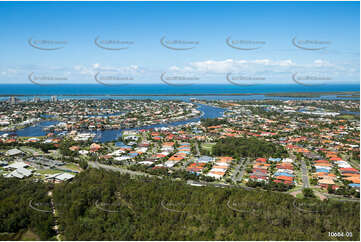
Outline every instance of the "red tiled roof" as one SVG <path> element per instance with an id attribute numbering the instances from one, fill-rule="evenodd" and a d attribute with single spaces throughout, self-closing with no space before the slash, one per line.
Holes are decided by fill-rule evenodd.
<path id="1" fill-rule="evenodd" d="M 265 163 L 266 162 L 266 158 L 259 158 L 255 160 L 257 161 L 255 162 L 264 162 Z"/>
<path id="2" fill-rule="evenodd" d="M 283 176 L 278 176 L 276 177 L 278 180 L 293 181 L 293 177 Z"/>

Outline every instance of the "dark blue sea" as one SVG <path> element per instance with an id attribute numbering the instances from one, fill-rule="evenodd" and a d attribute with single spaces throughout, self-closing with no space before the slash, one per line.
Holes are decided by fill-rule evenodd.
<path id="1" fill-rule="evenodd" d="M 185 94 L 225 94 L 244 93 L 257 94 L 281 92 L 320 92 L 343 91 L 360 91 L 360 84 L 339 84 L 312 86 L 306 86 L 295 84 L 280 84 L 264 85 L 244 86 L 244 87 L 226 84 L 227 85 L 213 84 L 199 84 L 179 86 L 171 86 L 164 84 L 144 84 L 115 86 L 106 86 L 98 84 L 69 84 L 40 86 L 32 84 L 0 84 L 0 95 L 27 95 L 31 96 L 42 95 L 151 95 L 156 94 L 165 95 L 174 94 L 178 95 Z"/>
<path id="2" fill-rule="evenodd" d="M 0 100 L 4 100 L 13 95 L 22 95 L 21 99 L 27 99 L 38 96 L 42 99 L 47 99 L 54 94 L 60 99 L 74 98 L 81 99 L 96 98 L 133 99 L 170 99 L 189 100 L 191 94 L 197 94 L 196 98 L 205 99 L 239 99 L 244 100 L 263 99 L 266 97 L 258 94 L 297 92 L 323 92 L 346 91 L 360 91 L 360 84 L 339 84 L 312 86 L 306 86 L 295 84 L 283 84 L 259 85 L 243 87 L 229 84 L 224 85 L 216 84 L 211 84 L 176 86 L 171 86 L 164 84 L 143 84 L 115 86 L 106 86 L 98 84 L 65 84 L 41 86 L 33 84 L 0 84 Z M 224 96 L 224 94 L 252 94 L 245 96 Z M 331 95 L 322 97 L 323 98 L 339 99 Z M 154 97 L 146 95 L 168 95 L 166 96 L 158 96 Z M 290 98 L 277 98 L 280 99 L 292 99 Z M 205 96 L 199 96 L 200 94 Z"/>

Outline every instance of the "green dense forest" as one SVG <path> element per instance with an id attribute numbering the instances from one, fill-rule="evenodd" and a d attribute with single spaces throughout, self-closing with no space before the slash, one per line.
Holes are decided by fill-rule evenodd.
<path id="1" fill-rule="evenodd" d="M 219 125 L 228 124 L 227 120 L 223 119 L 208 118 L 204 119 L 202 117 L 201 121 L 203 126 L 207 127 L 210 126 L 215 126 Z"/>
<path id="2" fill-rule="evenodd" d="M 241 138 L 230 137 L 223 139 L 219 140 L 213 148 L 212 154 L 218 156 L 226 155 L 231 156 L 235 158 L 240 157 L 250 157 L 254 158 L 261 157 L 283 157 L 287 155 L 287 151 L 282 146 L 275 144 L 271 142 L 268 142 L 262 139 L 252 138 Z"/>
<path id="3" fill-rule="evenodd" d="M 50 188 L 49 186 L 42 183 L 38 183 L 29 181 L 24 181 L 14 178 L 6 178 L 0 177 L 0 240 L 8 240 L 21 239 L 21 235 L 29 230 L 37 235 L 42 240 L 50 240 L 55 234 L 52 228 L 54 224 L 53 216 L 49 213 L 40 212 L 30 208 L 29 203 L 31 202 L 34 207 L 45 210 L 49 210 L 50 198 L 47 194 Z"/>
<path id="4" fill-rule="evenodd" d="M 114 172 L 89 168 L 78 175 L 72 181 L 53 186 L 12 179 L 0 179 L 0 226 L 1 240 L 16 239 L 15 234 L 22 230 L 31 230 L 44 240 L 54 240 L 55 233 L 52 229 L 56 219 L 62 240 L 359 240 L 360 222 L 359 203 L 349 202 L 320 201 L 313 198 L 298 199 L 286 194 L 256 190 L 248 191 L 239 188 L 195 187 L 180 181 L 140 177 L 132 177 Z M 28 206 L 30 198 L 38 208 L 49 210 L 48 190 L 52 191 L 57 218 L 51 213 L 36 212 Z M 352 237 L 331 238 L 328 233 L 334 231 L 352 232 Z"/>
<path id="5" fill-rule="evenodd" d="M 322 202 L 310 199 L 306 200 L 296 199 L 289 195 L 271 192 L 253 191 L 246 191 L 238 188 L 193 187 L 180 182 L 176 182 L 164 179 L 134 178 L 117 173 L 101 170 L 90 169 L 80 174 L 70 183 L 56 185 L 54 192 L 55 204 L 62 204 L 56 208 L 59 214 L 58 221 L 61 233 L 68 240 L 331 240 L 328 231 L 348 231 L 353 233 L 353 237 L 337 238 L 345 240 L 359 240 L 359 203 Z"/>

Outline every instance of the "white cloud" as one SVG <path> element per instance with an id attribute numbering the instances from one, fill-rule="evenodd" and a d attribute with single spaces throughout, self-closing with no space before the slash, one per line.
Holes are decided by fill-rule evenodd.
<path id="1" fill-rule="evenodd" d="M 281 61 L 280 61 L 278 65 L 281 66 L 295 66 L 296 64 L 291 60 L 283 60 Z"/>
<path id="2" fill-rule="evenodd" d="M 253 63 L 257 64 L 270 65 L 271 63 L 272 62 L 268 59 L 264 59 L 260 60 L 254 60 Z"/>
<path id="3" fill-rule="evenodd" d="M 313 66 L 320 67 L 329 67 L 334 66 L 327 61 L 319 59 L 315 60 L 314 60 L 313 64 L 315 65 Z"/>
<path id="4" fill-rule="evenodd" d="M 208 73 L 223 73 L 244 71 L 248 71 L 252 72 L 259 71 L 266 71 L 270 68 L 277 72 L 281 71 L 285 71 L 284 68 L 287 67 L 297 66 L 293 61 L 289 59 L 277 61 L 274 61 L 269 59 L 249 60 L 244 60 L 226 59 L 224 60 L 209 60 L 196 62 L 192 62 L 187 65 L 183 67 L 175 66 L 171 66 L 168 70 L 174 71 L 178 71 L 182 72 L 187 71 L 203 73 L 207 72 Z M 278 67 L 283 68 L 278 70 L 273 68 Z"/>
<path id="5" fill-rule="evenodd" d="M 229 58 L 217 60 L 212 59 L 189 62 L 183 65 L 171 65 L 167 68 L 158 67 L 158 69 L 148 69 L 142 66 L 133 64 L 124 66 L 112 65 L 104 65 L 100 63 L 64 67 L 43 65 L 31 65 L 5 66 L 0 67 L 0 71 L 1 81 L 21 80 L 26 82 L 29 74 L 34 72 L 36 74 L 51 74 L 59 76 L 68 76 L 70 80 L 84 82 L 93 82 L 95 74 L 99 72 L 106 73 L 115 73 L 132 76 L 137 81 L 141 83 L 152 82 L 159 80 L 159 76 L 161 72 L 191 74 L 201 77 L 201 81 L 222 81 L 227 73 L 237 74 L 266 77 L 267 82 L 269 79 L 290 81 L 289 76 L 296 72 L 303 73 L 317 72 L 332 77 L 333 80 L 340 79 L 347 76 L 355 80 L 359 80 L 359 62 L 343 63 L 331 63 L 330 61 L 319 58 L 306 62 L 300 63 L 290 59 L 284 59 L 278 60 L 267 58 L 250 60 Z"/>

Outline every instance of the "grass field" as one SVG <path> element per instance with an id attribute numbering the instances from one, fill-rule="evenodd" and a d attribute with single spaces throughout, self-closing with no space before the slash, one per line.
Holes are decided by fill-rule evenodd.
<path id="1" fill-rule="evenodd" d="M 360 165 L 359 161 L 355 160 L 349 159 L 349 163 L 357 169 L 360 169 Z"/>
<path id="2" fill-rule="evenodd" d="M 15 233 L 8 233 L 6 232 L 0 233 L 0 241 L 8 240 L 11 241 L 39 241 L 40 239 L 35 233 L 30 230 L 27 230 L 23 229 Z"/>
<path id="3" fill-rule="evenodd" d="M 63 167 L 63 168 L 77 171 L 81 171 L 81 169 L 78 165 L 70 163 L 67 164 L 61 167 Z"/>
<path id="4" fill-rule="evenodd" d="M 201 147 L 202 149 L 207 151 L 212 152 L 212 147 L 217 143 L 205 143 L 201 145 Z"/>
<path id="5" fill-rule="evenodd" d="M 288 193 L 290 193 L 294 191 L 296 191 L 303 188 L 303 186 L 299 185 L 298 185 L 293 188 L 289 190 L 288 189 Z"/>
<path id="6" fill-rule="evenodd" d="M 23 233 L 20 239 L 20 240 L 25 241 L 39 241 L 40 239 L 37 235 L 30 230 L 28 230 L 24 233 Z"/>
<path id="7" fill-rule="evenodd" d="M 298 193 L 297 195 L 296 193 L 296 198 L 303 199 L 304 197 L 303 193 Z"/>
<path id="8" fill-rule="evenodd" d="M 347 120 L 356 119 L 355 115 L 344 114 L 346 115 L 342 115 L 336 116 L 340 119 L 346 119 Z"/>
<path id="9" fill-rule="evenodd" d="M 63 173 L 62 171 L 54 169 L 41 169 L 43 170 L 38 170 L 35 172 L 42 174 L 50 174 Z"/>

